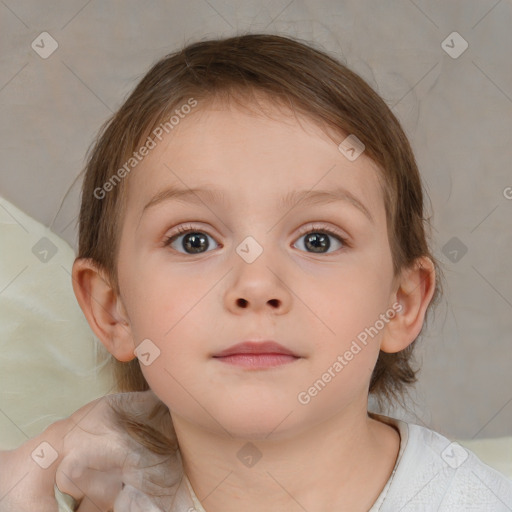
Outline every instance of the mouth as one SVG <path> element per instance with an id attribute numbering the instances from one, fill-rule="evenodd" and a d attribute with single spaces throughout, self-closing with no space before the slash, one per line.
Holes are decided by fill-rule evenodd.
<path id="1" fill-rule="evenodd" d="M 251 369 L 260 369 L 276 367 L 291 363 L 301 359 L 301 357 L 279 344 L 273 341 L 255 342 L 246 341 L 232 346 L 212 356 L 220 362 L 240 367 Z"/>

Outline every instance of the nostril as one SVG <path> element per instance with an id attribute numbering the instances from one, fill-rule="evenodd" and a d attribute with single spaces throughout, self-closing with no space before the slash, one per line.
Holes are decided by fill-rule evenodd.
<path id="1" fill-rule="evenodd" d="M 272 306 L 277 307 L 279 306 L 279 300 L 275 299 L 272 299 L 268 301 Z"/>
<path id="2" fill-rule="evenodd" d="M 241 307 L 245 308 L 247 304 L 247 300 L 243 299 L 238 299 L 237 301 L 237 305 Z"/>

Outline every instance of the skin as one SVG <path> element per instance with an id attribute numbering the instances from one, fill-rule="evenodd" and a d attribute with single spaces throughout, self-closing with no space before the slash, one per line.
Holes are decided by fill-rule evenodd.
<path id="1" fill-rule="evenodd" d="M 364 153 L 351 162 L 336 147 L 345 137 L 338 134 L 336 143 L 310 119 L 279 113 L 270 118 L 265 114 L 212 104 L 200 106 L 147 155 L 129 177 L 127 211 L 122 227 L 119 258 L 120 296 L 116 296 L 102 272 L 90 261 L 77 259 L 73 267 L 73 286 L 78 300 L 95 334 L 119 361 L 130 361 L 142 340 L 149 339 L 161 352 L 149 366 L 140 365 L 152 390 L 170 409 L 186 472 L 197 495 L 208 512 L 255 511 L 366 511 L 372 506 L 391 475 L 399 450 L 400 438 L 396 429 L 367 416 L 368 386 L 380 350 L 394 353 L 407 347 L 419 334 L 434 288 L 434 264 L 426 257 L 394 279 L 382 192 L 378 180 L 378 168 Z M 213 354 L 243 340 L 274 340 L 302 356 L 293 363 L 265 370 L 244 370 L 213 359 Z M 308 389 L 351 345 L 356 336 L 399 301 L 403 309 L 305 406 L 298 401 L 297 394 Z M 293 190 L 331 190 L 339 185 L 348 189 L 369 209 L 373 223 L 347 201 L 279 208 L 280 198 Z M 170 200 L 141 212 L 156 192 L 173 185 L 183 188 L 201 186 L 223 190 L 226 202 Z M 188 255 L 182 245 L 187 235 L 174 240 L 172 247 L 162 245 L 166 237 L 176 234 L 176 227 L 186 225 L 210 236 L 207 252 Z M 332 236 L 326 253 L 310 251 L 305 234 L 323 232 L 318 226 L 337 230 L 348 241 L 345 245 Z M 264 250 L 254 262 L 248 264 L 235 250 L 247 236 L 253 237 Z M 236 454 L 248 443 L 262 455 L 257 463 L 248 468 Z M 300 235 L 300 227 L 316 226 Z"/>

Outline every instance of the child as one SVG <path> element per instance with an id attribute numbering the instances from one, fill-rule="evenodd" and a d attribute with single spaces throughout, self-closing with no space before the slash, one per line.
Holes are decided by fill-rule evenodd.
<path id="1" fill-rule="evenodd" d="M 89 157 L 83 183 L 78 256 L 73 266 L 73 289 L 92 329 L 113 356 L 119 392 L 142 391 L 147 410 L 138 413 L 110 400 L 115 416 L 105 420 L 105 432 L 128 433 L 138 457 L 170 456 L 151 492 L 132 483 L 116 487 L 99 507 L 91 508 L 92 495 L 72 483 L 71 466 L 57 474 L 57 486 L 81 502 L 79 510 L 263 511 L 419 511 L 512 510 L 512 482 L 465 449 L 430 429 L 367 411 L 369 394 L 380 403 L 402 402 L 407 386 L 417 381 L 412 352 L 430 310 L 441 294 L 439 266 L 428 247 L 421 181 L 411 147 L 397 119 L 381 99 L 359 76 L 312 46 L 282 36 L 253 34 L 193 44 L 161 60 L 151 69 L 103 130 Z M 80 445 L 69 441 L 63 451 L 75 454 L 75 467 L 106 467 L 119 455 L 104 453 L 103 462 L 76 460 Z M 92 421 L 98 413 L 91 407 L 73 423 Z M 99 454 L 99 437 L 91 436 L 89 448 Z"/>

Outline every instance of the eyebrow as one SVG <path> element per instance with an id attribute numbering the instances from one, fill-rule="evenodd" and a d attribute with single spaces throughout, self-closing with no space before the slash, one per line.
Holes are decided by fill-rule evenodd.
<path id="1" fill-rule="evenodd" d="M 327 204 L 342 201 L 349 203 L 363 213 L 372 224 L 374 220 L 368 208 L 350 191 L 342 187 L 337 187 L 330 190 L 310 190 L 294 191 L 290 192 L 283 197 L 280 202 L 280 206 L 284 209 L 292 209 L 300 203 L 309 205 L 318 204 Z M 176 200 L 186 201 L 197 204 L 207 201 L 214 203 L 226 203 L 226 195 L 220 190 L 216 189 L 212 186 L 207 188 L 201 187 L 183 189 L 174 187 L 167 188 L 155 194 L 144 207 L 141 216 L 149 209 L 165 201 Z"/>

